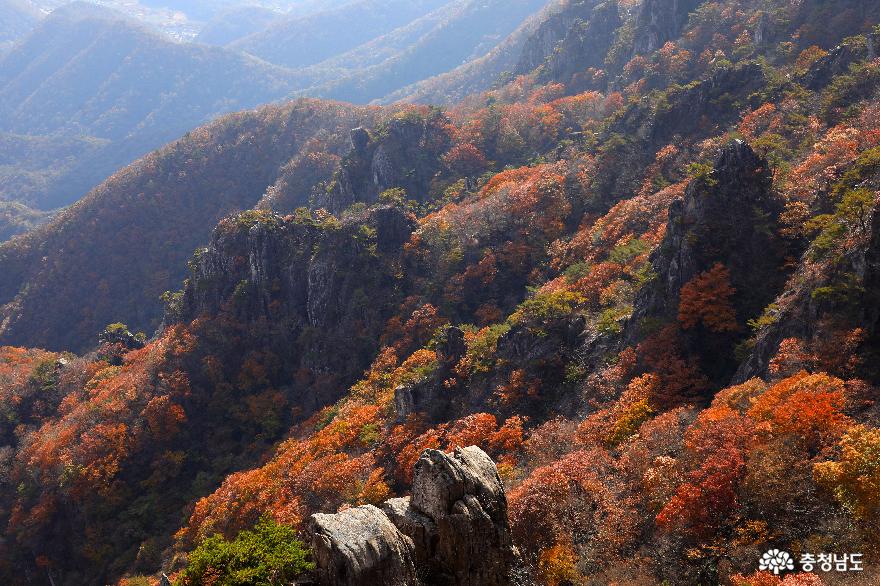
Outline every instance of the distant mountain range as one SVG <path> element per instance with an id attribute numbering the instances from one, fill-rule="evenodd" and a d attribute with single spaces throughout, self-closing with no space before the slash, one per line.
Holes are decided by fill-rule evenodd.
<path id="1" fill-rule="evenodd" d="M 273 63 L 292 68 L 299 68 L 316 64 L 355 48 L 399 27 L 403 26 L 434 10 L 449 4 L 449 0 L 359 0 L 308 16 L 289 18 L 261 32 L 238 41 L 231 46 Z"/>
<path id="2" fill-rule="evenodd" d="M 0 239 L 27 229 L 46 215 L 35 210 L 49 211 L 72 204 L 116 170 L 219 115 L 297 96 L 316 96 L 360 103 L 391 100 L 405 87 L 485 56 L 546 3 L 542 0 L 366 0 L 319 2 L 305 0 L 287 5 L 285 14 L 269 3 L 247 9 L 230 2 L 150 2 L 135 6 L 185 11 L 187 16 L 207 19 L 195 44 L 175 42 L 137 19 L 140 8 L 121 12 L 84 2 L 65 3 L 41 20 L 38 8 L 21 0 L 2 0 L 0 10 L 13 15 L 0 21 L 18 43 L 0 54 L 0 201 L 14 202 L 0 218 Z M 492 82 L 499 72 L 487 68 L 484 86 Z"/>
<path id="3" fill-rule="evenodd" d="M 27 0 L 0 0 L 0 51 L 31 30 L 41 16 L 39 10 Z"/>
<path id="4" fill-rule="evenodd" d="M 456 68 L 486 54 L 499 44 L 527 18 L 546 4 L 546 0 L 458 0 L 447 4 L 424 16 L 354 49 L 318 64 L 309 71 L 324 80 L 303 92 L 303 94 L 359 102 L 367 102 L 384 98 L 402 87 Z"/>

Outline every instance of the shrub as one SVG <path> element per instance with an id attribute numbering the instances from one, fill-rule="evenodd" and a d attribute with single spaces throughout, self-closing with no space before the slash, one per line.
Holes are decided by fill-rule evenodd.
<path id="1" fill-rule="evenodd" d="M 189 554 L 187 567 L 175 582 L 175 586 L 200 586 L 210 584 L 220 586 L 280 585 L 289 583 L 302 574 L 314 570 L 314 564 L 308 560 L 309 554 L 302 542 L 297 539 L 296 531 L 291 527 L 276 523 L 265 516 L 253 529 L 243 531 L 231 542 L 218 535 L 208 538 Z"/>

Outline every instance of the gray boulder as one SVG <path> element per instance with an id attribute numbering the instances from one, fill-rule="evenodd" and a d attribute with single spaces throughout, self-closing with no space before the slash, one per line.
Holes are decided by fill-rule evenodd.
<path id="1" fill-rule="evenodd" d="M 319 583 L 343 586 L 357 586 L 369 584 L 382 584 L 390 586 L 413 586 L 417 584 L 412 554 L 413 550 L 412 540 L 401 533 L 381 510 L 371 505 L 346 510 L 336 514 L 314 514 L 311 519 L 312 547 L 318 570 Z"/>
<path id="2" fill-rule="evenodd" d="M 510 573 L 517 556 L 510 534 L 505 493 L 494 462 L 480 448 L 472 446 L 448 454 L 435 450 L 426 450 L 415 466 L 412 497 L 391 499 L 378 508 L 370 506 L 354 508 L 334 515 L 313 515 L 311 525 L 319 583 L 329 586 L 403 585 L 498 586 L 510 584 Z"/>
<path id="3" fill-rule="evenodd" d="M 509 528 L 506 495 L 495 464 L 478 446 L 456 449 L 451 455 L 435 450 L 425 450 L 415 467 L 411 507 L 429 517 L 436 525 L 436 534 L 431 543 L 436 546 L 429 556 L 428 583 L 468 586 L 488 586 L 508 584 L 510 568 L 516 557 Z"/>

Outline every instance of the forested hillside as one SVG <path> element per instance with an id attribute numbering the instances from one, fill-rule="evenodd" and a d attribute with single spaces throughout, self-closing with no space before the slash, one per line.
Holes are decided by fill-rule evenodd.
<path id="1" fill-rule="evenodd" d="M 447 3 L 425 16 L 356 48 L 316 65 L 312 70 L 317 78 L 309 89 L 301 90 L 300 94 L 359 102 L 368 102 L 382 98 L 402 87 L 445 72 L 485 55 L 545 4 L 544 0 L 502 0 L 486 1 L 464 0 Z"/>
<path id="2" fill-rule="evenodd" d="M 27 0 L 3 0 L 0 4 L 0 52 L 29 31 L 36 23 L 42 14 Z"/>
<path id="3" fill-rule="evenodd" d="M 437 573 L 436 558 L 463 566 L 497 562 L 492 584 L 721 584 L 735 586 L 809 586 L 878 583 L 880 506 L 880 213 L 880 4 L 861 0 L 643 0 L 636 2 L 568 0 L 520 31 L 514 70 L 493 87 L 441 108 L 427 105 L 362 106 L 308 99 L 226 116 L 128 167 L 44 227 L 0 246 L 0 342 L 0 386 L 0 581 L 12 584 L 253 584 L 316 579 L 322 584 L 369 583 L 368 572 L 395 556 L 383 531 L 366 522 L 341 531 L 373 546 L 346 552 L 364 574 L 334 576 L 309 544 L 329 512 L 366 517 L 374 504 L 425 542 L 401 539 L 424 585 L 473 582 Z M 456 503 L 428 518 L 399 503 L 423 501 L 425 465 L 472 486 L 460 494 L 433 495 Z M 464 446 L 478 446 L 496 461 L 501 505 L 489 508 L 476 482 L 456 475 L 472 455 Z M 803 560 L 826 553 L 859 553 L 862 570 L 845 572 Z M 449 534 L 479 541 L 477 560 L 450 559 Z M 776 549 L 792 552 L 793 564 L 776 572 L 759 570 L 762 553 Z M 387 583 L 405 583 L 404 567 L 382 566 Z M 510 535 L 482 531 L 503 517 Z M 449 78 L 431 87 L 467 87 Z"/>
<path id="4" fill-rule="evenodd" d="M 0 199 L 17 201 L 43 210 L 71 204 L 104 178 L 144 154 L 221 113 L 248 108 L 285 97 L 293 88 L 291 73 L 223 49 L 173 43 L 114 12 L 85 3 L 73 3 L 56 10 L 10 52 L 0 58 L 0 132 L 4 141 L 21 143 L 19 147 L 6 151 L 0 173 Z"/>

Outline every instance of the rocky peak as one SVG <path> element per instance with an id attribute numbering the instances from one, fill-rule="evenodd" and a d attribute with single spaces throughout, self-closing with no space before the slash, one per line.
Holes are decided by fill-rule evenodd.
<path id="1" fill-rule="evenodd" d="M 414 218 L 399 208 L 386 206 L 371 209 L 361 216 L 342 223 L 290 216 L 285 218 L 266 212 L 249 212 L 222 222 L 215 231 L 208 247 L 197 252 L 190 264 L 191 274 L 184 292 L 181 314 L 176 319 L 190 320 L 202 314 L 214 314 L 231 309 L 245 319 L 269 317 L 280 310 L 288 318 L 295 316 L 315 327 L 335 322 L 339 316 L 340 302 L 356 288 L 370 282 L 362 278 L 380 263 L 383 255 L 397 255 L 415 227 Z"/>
<path id="2" fill-rule="evenodd" d="M 756 290 L 766 291 L 769 284 L 778 283 L 779 278 L 775 275 L 779 260 L 772 251 L 781 249 L 775 242 L 775 227 L 781 209 L 771 190 L 772 179 L 768 163 L 754 152 L 750 146 L 737 139 L 724 146 L 716 158 L 710 173 L 692 180 L 683 197 L 670 205 L 666 237 L 652 259 L 653 269 L 658 275 L 657 285 L 647 292 L 640 305 L 645 314 L 671 317 L 677 309 L 679 291 L 683 285 L 719 261 L 731 271 L 732 284 L 740 291 L 744 313 L 750 315 L 762 309 L 766 301 L 766 293 L 757 294 Z"/>
<path id="3" fill-rule="evenodd" d="M 541 81 L 555 81 L 570 83 L 575 74 L 582 73 L 590 67 L 602 68 L 607 53 L 614 40 L 615 33 L 622 23 L 617 0 L 602 2 L 595 0 L 581 0 L 568 3 L 558 12 L 548 17 L 524 45 L 520 59 L 515 70 L 517 74 L 527 74 L 539 68 Z"/>
<path id="4" fill-rule="evenodd" d="M 434 113 L 423 115 L 412 112 L 404 112 L 384 123 L 372 133 L 363 128 L 355 128 L 350 132 L 351 150 L 343 159 L 329 192 L 317 202 L 319 207 L 323 207 L 336 214 L 359 202 L 370 204 L 377 202 L 382 192 L 394 188 L 402 188 L 409 198 L 422 202 L 429 190 L 430 181 L 438 171 L 440 158 L 450 145 L 450 140 L 444 129 L 442 115 Z"/>
<path id="5" fill-rule="evenodd" d="M 717 156 L 711 171 L 693 179 L 682 198 L 670 205 L 666 236 L 652 257 L 652 267 L 658 278 L 640 293 L 627 333 L 630 343 L 641 336 L 639 329 L 646 318 L 657 318 L 674 322 L 677 318 L 680 291 L 685 284 L 718 263 L 723 264 L 730 274 L 730 283 L 736 291 L 732 299 L 738 321 L 744 326 L 747 319 L 756 318 L 783 287 L 784 276 L 781 270 L 784 247 L 778 240 L 777 231 L 781 207 L 772 190 L 772 179 L 768 163 L 743 142 L 736 140 L 725 145 Z M 694 335 L 691 340 L 694 352 L 707 352 L 706 340 Z M 732 365 L 726 363 L 711 374 L 721 377 L 730 377 Z M 728 349 L 714 348 L 716 354 L 724 354 Z"/>
<path id="6" fill-rule="evenodd" d="M 332 515 L 313 515 L 311 522 L 313 537 L 312 543 L 318 567 L 319 584 L 329 586 L 353 586 L 381 584 L 416 586 L 421 585 L 502 586 L 510 583 L 510 573 L 517 557 L 509 529 L 506 496 L 494 462 L 478 447 L 458 448 L 451 454 L 433 450 L 425 451 L 415 466 L 412 497 L 390 499 L 379 508 L 368 506 L 351 509 Z"/>
<path id="7" fill-rule="evenodd" d="M 371 138 L 369 131 L 362 127 L 357 127 L 350 131 L 351 150 L 357 154 L 365 153 L 370 142 Z"/>

